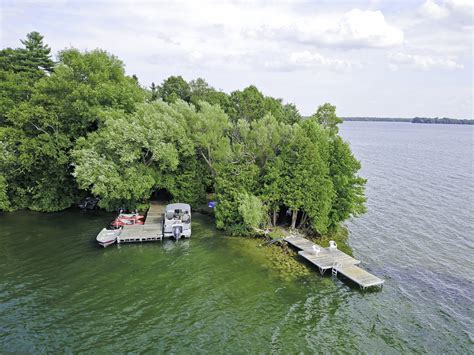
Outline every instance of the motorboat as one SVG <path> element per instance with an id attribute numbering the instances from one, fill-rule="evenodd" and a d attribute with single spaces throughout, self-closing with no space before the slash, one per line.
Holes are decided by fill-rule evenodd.
<path id="1" fill-rule="evenodd" d="M 163 233 L 164 237 L 171 237 L 178 241 L 181 238 L 191 238 L 191 208 L 189 204 L 179 203 L 174 203 L 166 206 L 164 216 L 163 229 Z"/>
<path id="2" fill-rule="evenodd" d="M 145 216 L 138 214 L 138 212 L 131 213 L 127 214 L 121 211 L 114 221 L 110 224 L 113 228 L 117 228 L 122 227 L 128 225 L 142 225 L 144 224 Z"/>
<path id="3" fill-rule="evenodd" d="M 119 236 L 122 230 L 122 228 L 114 229 L 109 229 L 103 228 L 99 233 L 96 238 L 97 242 L 102 246 L 105 248 L 106 247 L 116 242 L 117 237 Z"/>

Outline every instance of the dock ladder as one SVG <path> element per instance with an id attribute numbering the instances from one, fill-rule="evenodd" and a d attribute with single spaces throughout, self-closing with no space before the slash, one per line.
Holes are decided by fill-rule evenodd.
<path id="1" fill-rule="evenodd" d="M 336 277 L 337 279 L 338 269 L 341 265 L 340 263 L 335 261 L 333 264 L 332 269 L 332 275 L 335 279 Z"/>

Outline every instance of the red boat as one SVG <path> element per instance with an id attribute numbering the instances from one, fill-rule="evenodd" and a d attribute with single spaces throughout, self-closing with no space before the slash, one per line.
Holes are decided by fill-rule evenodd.
<path id="1" fill-rule="evenodd" d="M 144 224 L 145 216 L 141 215 L 136 212 L 135 213 L 127 214 L 120 212 L 118 216 L 116 218 L 111 224 L 112 227 L 117 228 L 128 225 L 142 225 Z"/>

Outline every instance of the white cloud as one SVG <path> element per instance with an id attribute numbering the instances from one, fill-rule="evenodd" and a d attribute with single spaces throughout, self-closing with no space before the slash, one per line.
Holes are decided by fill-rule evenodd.
<path id="1" fill-rule="evenodd" d="M 402 44 L 403 40 L 403 32 L 399 29 L 387 23 L 383 14 L 379 11 L 362 11 L 358 9 L 354 9 L 344 14 L 338 26 L 338 30 L 333 36 L 329 33 L 329 37 L 335 44 L 345 42 L 363 44 L 369 47 L 388 47 Z"/>
<path id="2" fill-rule="evenodd" d="M 264 68 L 272 70 L 278 70 L 289 71 L 294 70 L 323 68 L 336 71 L 346 71 L 352 69 L 352 63 L 346 60 L 333 58 L 328 57 L 316 52 L 312 52 L 305 50 L 307 51 L 298 51 L 290 53 L 285 59 L 270 60 L 264 61 Z"/>
<path id="3" fill-rule="evenodd" d="M 438 4 L 431 0 L 427 0 L 426 2 L 421 5 L 419 10 L 421 14 L 422 15 L 429 18 L 434 19 L 439 19 L 447 17 L 449 14 L 449 10 L 446 8 L 442 6 L 438 5 Z"/>
<path id="4" fill-rule="evenodd" d="M 410 54 L 399 52 L 390 56 L 391 62 L 388 67 L 392 70 L 396 70 L 400 67 L 408 67 L 420 69 L 426 71 L 435 69 L 448 70 L 462 69 L 464 66 L 458 63 L 452 58 L 445 58 L 433 57 L 425 55 Z"/>
<path id="5" fill-rule="evenodd" d="M 369 10 L 363 11 L 359 9 L 353 9 L 342 14 L 308 15 L 290 18 L 285 22 L 277 24 L 261 26 L 259 30 L 254 28 L 246 32 L 252 37 L 263 36 L 268 39 L 284 39 L 288 41 L 296 41 L 315 46 L 320 46 L 348 48 L 380 48 L 396 46 L 402 44 L 404 36 L 402 30 L 388 23 L 381 11 L 373 11 Z"/>
<path id="6" fill-rule="evenodd" d="M 446 0 L 446 4 L 448 8 L 449 8 L 454 12 L 464 13 L 464 14 L 468 15 L 473 16 L 474 8 L 474 2 L 471 0 Z"/>
<path id="7" fill-rule="evenodd" d="M 474 0 L 445 0 L 439 3 L 432 0 L 426 0 L 419 8 L 419 13 L 426 18 L 437 20 L 449 18 L 456 24 L 466 24 L 473 25 L 474 17 Z"/>
<path id="8" fill-rule="evenodd" d="M 215 87 L 230 91 L 254 84 L 267 94 L 295 102 L 305 115 L 311 113 L 319 102 L 332 101 L 345 115 L 420 115 L 413 103 L 398 105 L 400 101 L 409 101 L 414 92 L 422 93 L 427 101 L 433 98 L 433 105 L 423 106 L 426 115 L 464 117 L 471 116 L 471 106 L 461 105 L 443 106 L 437 98 L 448 95 L 464 100 L 472 97 L 472 61 L 473 0 L 366 1 L 362 0 L 336 1 L 280 0 L 276 1 L 202 0 L 198 1 L 102 0 L 88 0 L 80 2 L 44 0 L 0 1 L 0 46 L 19 46 L 26 33 L 37 29 L 55 52 L 68 46 L 83 49 L 103 48 L 123 60 L 128 74 L 136 74 L 142 84 L 158 83 L 170 75 L 181 75 L 188 80 L 203 76 Z M 406 93 L 408 83 L 413 93 Z M 337 75 L 348 71 L 351 75 Z M 378 103 L 368 105 L 372 99 Z"/>

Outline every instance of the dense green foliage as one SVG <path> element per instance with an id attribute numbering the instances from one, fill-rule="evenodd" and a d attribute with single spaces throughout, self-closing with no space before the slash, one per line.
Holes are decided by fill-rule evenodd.
<path id="1" fill-rule="evenodd" d="M 42 211 L 56 211 L 69 207 L 83 196 L 90 194 L 100 197 L 100 206 L 111 211 L 121 206 L 134 208 L 147 201 L 154 191 L 167 190 L 175 200 L 193 204 L 205 202 L 208 193 L 213 193 L 218 202 L 215 213 L 217 227 L 239 234 L 253 233 L 257 229 L 277 224 L 279 219 L 291 214 L 291 227 L 307 227 L 320 234 L 335 230 L 346 218 L 364 212 L 364 180 L 356 175 L 360 165 L 352 154 L 348 145 L 337 134 L 340 121 L 333 105 L 323 104 L 309 119 L 303 119 L 293 104 L 284 104 L 282 100 L 264 96 L 254 85 L 228 94 L 213 88 L 200 78 L 187 82 L 180 76 L 170 76 L 159 87 L 153 83 L 149 91 L 140 87 L 136 78 L 125 75 L 123 63 L 112 55 L 100 50 L 82 53 L 74 49 L 60 51 L 56 65 L 51 59 L 50 51 L 38 33 L 30 33 L 22 48 L 1 50 L 0 55 L 0 144 L 2 151 L 0 158 L 0 211 L 27 208 Z"/>

